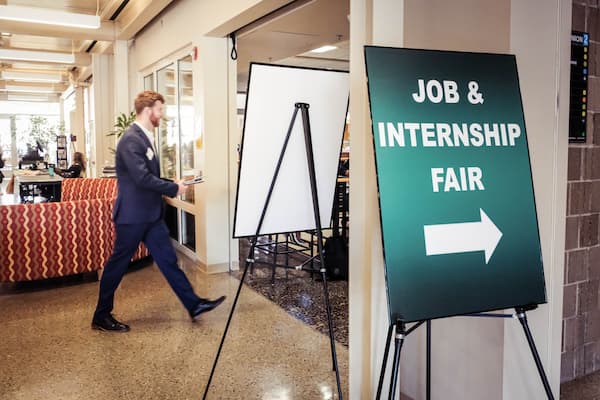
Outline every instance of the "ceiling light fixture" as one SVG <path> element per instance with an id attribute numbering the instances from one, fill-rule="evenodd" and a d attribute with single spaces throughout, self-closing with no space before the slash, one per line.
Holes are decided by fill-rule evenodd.
<path id="1" fill-rule="evenodd" d="M 32 82 L 50 82 L 55 83 L 62 82 L 62 74 L 35 73 L 31 72 L 2 71 L 1 75 L 2 79 L 7 80 L 21 81 Z"/>
<path id="2" fill-rule="evenodd" d="M 337 49 L 337 47 L 335 46 L 330 45 L 326 45 L 312 50 L 309 52 L 316 53 L 324 53 L 333 50 Z"/>
<path id="3" fill-rule="evenodd" d="M 0 59 L 20 61 L 28 61 L 47 62 L 69 64 L 75 63 L 75 58 L 74 54 L 68 53 L 60 53 L 37 51 L 14 49 L 0 49 Z"/>
<path id="4" fill-rule="evenodd" d="M 47 94 L 50 93 L 56 93 L 57 91 L 52 87 L 44 87 L 28 86 L 6 85 L 4 90 L 9 92 L 30 93 L 43 93 Z"/>
<path id="5" fill-rule="evenodd" d="M 52 97 L 52 101 L 49 96 L 38 96 L 14 95 L 8 94 L 7 96 L 7 100 L 10 101 L 25 101 L 46 102 L 57 102 L 56 97 Z"/>
<path id="6" fill-rule="evenodd" d="M 0 19 L 13 21 L 53 25 L 90 29 L 96 29 L 100 28 L 100 17 L 97 15 L 93 15 L 60 11 L 35 7 L 29 7 L 10 5 L 0 5 Z"/>

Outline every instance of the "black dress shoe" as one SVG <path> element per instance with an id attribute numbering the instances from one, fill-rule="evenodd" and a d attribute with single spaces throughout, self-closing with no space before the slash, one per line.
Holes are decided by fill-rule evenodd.
<path id="1" fill-rule="evenodd" d="M 118 321 L 110 314 L 106 317 L 102 318 L 94 318 L 91 325 L 92 329 L 104 331 L 118 332 L 122 333 L 127 332 L 130 330 L 129 326 Z"/>
<path id="2" fill-rule="evenodd" d="M 194 322 L 198 319 L 200 315 L 206 312 L 210 311 L 215 308 L 223 302 L 226 298 L 226 296 L 222 296 L 217 299 L 212 301 L 204 299 L 201 299 L 200 303 L 198 304 L 190 314 L 191 317 Z"/>

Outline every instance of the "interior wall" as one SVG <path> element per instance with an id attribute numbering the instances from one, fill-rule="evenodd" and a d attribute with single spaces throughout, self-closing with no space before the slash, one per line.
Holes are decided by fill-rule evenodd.
<path id="1" fill-rule="evenodd" d="M 289 0 L 229 0 L 225 1 L 203 0 L 180 0 L 163 12 L 137 35 L 135 39 L 135 53 L 133 62 L 138 69 L 142 69 L 154 63 L 174 51 L 183 47 L 199 35 L 221 37 L 277 8 L 289 3 Z"/>
<path id="2" fill-rule="evenodd" d="M 405 14 L 411 18 L 405 18 L 404 33 L 406 39 L 405 46 L 412 48 L 438 49 L 464 51 L 506 53 L 510 42 L 510 0 L 494 1 L 468 0 L 454 1 L 424 0 L 405 0 Z"/>
<path id="3" fill-rule="evenodd" d="M 483 1 L 405 0 L 399 3 L 380 0 L 351 0 L 351 113 L 352 161 L 350 197 L 351 216 L 350 272 L 350 390 L 353 398 L 373 398 L 376 389 L 387 327 L 387 311 L 372 143 L 364 72 L 362 46 L 366 44 L 434 49 L 485 52 L 516 53 L 519 69 L 530 148 L 543 251 L 546 279 L 550 304 L 530 313 L 530 323 L 556 395 L 558 395 L 560 352 L 560 321 L 562 305 L 562 278 L 563 258 L 556 255 L 564 242 L 564 188 L 566 184 L 566 141 L 562 138 L 566 103 L 557 108 L 556 96 L 568 87 L 568 59 L 562 47 L 570 24 L 570 14 L 566 17 L 564 1 L 521 0 Z M 433 321 L 433 341 L 432 398 L 489 399 L 544 399 L 544 393 L 519 324 L 514 320 L 493 320 L 462 317 Z M 415 399 L 425 398 L 425 330 L 420 328 L 409 336 L 402 350 L 401 389 Z"/>

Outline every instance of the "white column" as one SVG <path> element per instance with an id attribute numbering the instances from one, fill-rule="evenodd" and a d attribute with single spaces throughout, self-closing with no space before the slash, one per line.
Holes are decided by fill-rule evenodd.
<path id="1" fill-rule="evenodd" d="M 129 61 L 128 52 L 128 43 L 124 40 L 118 40 L 113 43 L 114 54 L 113 58 L 114 94 L 114 101 L 115 117 L 120 113 L 128 114 L 133 108 L 132 101 L 129 100 L 129 69 L 128 65 Z"/>
<path id="2" fill-rule="evenodd" d="M 541 241 L 548 304 L 529 314 L 529 324 L 555 397 L 559 398 L 560 380 L 562 314 L 566 209 L 569 103 L 571 8 L 571 1 L 551 0 L 511 0 L 511 21 L 510 52 L 516 54 L 529 145 Z M 504 346 L 503 399 L 546 399 L 521 327 L 516 321 L 506 321 L 504 329 Z"/>
<path id="3" fill-rule="evenodd" d="M 232 43 L 229 39 L 225 39 L 227 43 L 228 83 L 227 91 L 228 93 L 228 156 L 228 168 L 229 174 L 228 178 L 229 196 L 229 237 L 229 255 L 230 269 L 235 270 L 239 269 L 239 241 L 231 238 L 233 231 L 233 223 L 235 211 L 235 204 L 237 188 L 238 170 L 238 144 L 241 144 L 242 132 L 242 128 L 238 127 L 237 102 L 237 61 L 231 59 L 230 55 L 233 47 Z"/>
<path id="4" fill-rule="evenodd" d="M 93 118 L 94 122 L 94 129 L 91 146 L 90 174 L 87 175 L 93 177 L 98 177 L 102 175 L 102 170 L 105 165 L 114 165 L 114 156 L 109 149 L 115 147 L 114 137 L 107 137 L 107 134 L 113 129 L 114 121 L 114 101 L 114 85 L 112 71 L 112 55 L 100 55 L 92 54 L 92 61 L 94 88 L 93 92 L 94 102 Z"/>
<path id="5" fill-rule="evenodd" d="M 69 133 L 76 137 L 76 141 L 72 142 L 75 150 L 84 154 L 85 154 L 85 131 L 84 110 L 83 87 L 79 86 L 76 87 L 73 95 L 75 96 L 75 107 L 70 116 L 70 123 L 71 129 Z"/>
<path id="6" fill-rule="evenodd" d="M 237 127 L 231 123 L 230 107 L 235 113 L 235 63 L 230 62 L 228 50 L 228 38 L 217 38 L 201 37 L 193 43 L 198 49 L 198 59 L 193 63 L 196 124 L 201 136 L 202 148 L 197 153 L 197 168 L 202 171 L 207 181 L 198 187 L 199 212 L 196 216 L 196 234 L 197 252 L 206 272 L 211 273 L 228 271 L 237 268 L 237 240 L 231 239 L 232 234 L 233 206 L 235 183 L 231 180 L 234 173 L 231 168 L 236 168 L 236 162 L 233 158 L 237 135 Z"/>

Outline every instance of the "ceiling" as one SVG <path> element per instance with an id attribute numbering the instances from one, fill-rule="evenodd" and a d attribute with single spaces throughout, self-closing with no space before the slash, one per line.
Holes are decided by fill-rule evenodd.
<path id="1" fill-rule="evenodd" d="M 26 62 L 4 58 L 0 58 L 0 101 L 18 97 L 36 101 L 57 101 L 59 97 L 70 85 L 83 81 L 91 75 L 91 54 L 111 54 L 113 40 L 129 40 L 173 0 L 0 0 L 0 5 L 7 6 L 36 7 L 48 11 L 58 11 L 100 16 L 101 26 L 97 29 L 87 29 L 22 22 L 0 20 L 0 51 L 4 49 L 67 53 L 75 56 L 75 63 Z M 36 78 L 41 74 L 59 75 L 60 81 L 50 83 L 40 82 Z M 18 73 L 18 80 L 14 79 L 14 72 Z M 154 11 L 142 13 L 144 9 Z"/>
<path id="2" fill-rule="evenodd" d="M 349 70 L 349 0 L 310 0 L 297 2 L 281 13 L 264 17 L 247 27 L 239 30 L 237 36 L 238 66 L 238 91 L 245 92 L 247 86 L 249 63 L 253 61 L 308 67 Z M 325 45 L 334 45 L 337 49 L 323 53 L 315 53 L 310 51 Z"/>
<path id="3" fill-rule="evenodd" d="M 91 54 L 111 54 L 113 40 L 129 40 L 174 0 L 0 0 L 0 5 L 32 7 L 100 16 L 101 24 L 99 30 L 0 20 L 0 51 L 7 49 L 66 53 L 75 55 L 75 62 L 70 64 L 41 62 L 21 61 L 0 58 L 0 101 L 16 96 L 30 96 L 32 100 L 55 101 L 72 84 L 77 84 L 87 79 L 91 74 Z M 245 91 L 250 61 L 278 63 L 290 65 L 348 70 L 349 61 L 349 0 L 296 0 L 290 4 L 236 31 L 238 56 L 238 91 Z M 50 83 L 40 82 L 33 78 L 40 74 L 59 75 L 59 81 Z M 335 45 L 338 49 L 318 54 L 309 51 L 324 45 Z M 14 79 L 13 73 L 20 75 L 18 80 Z"/>

